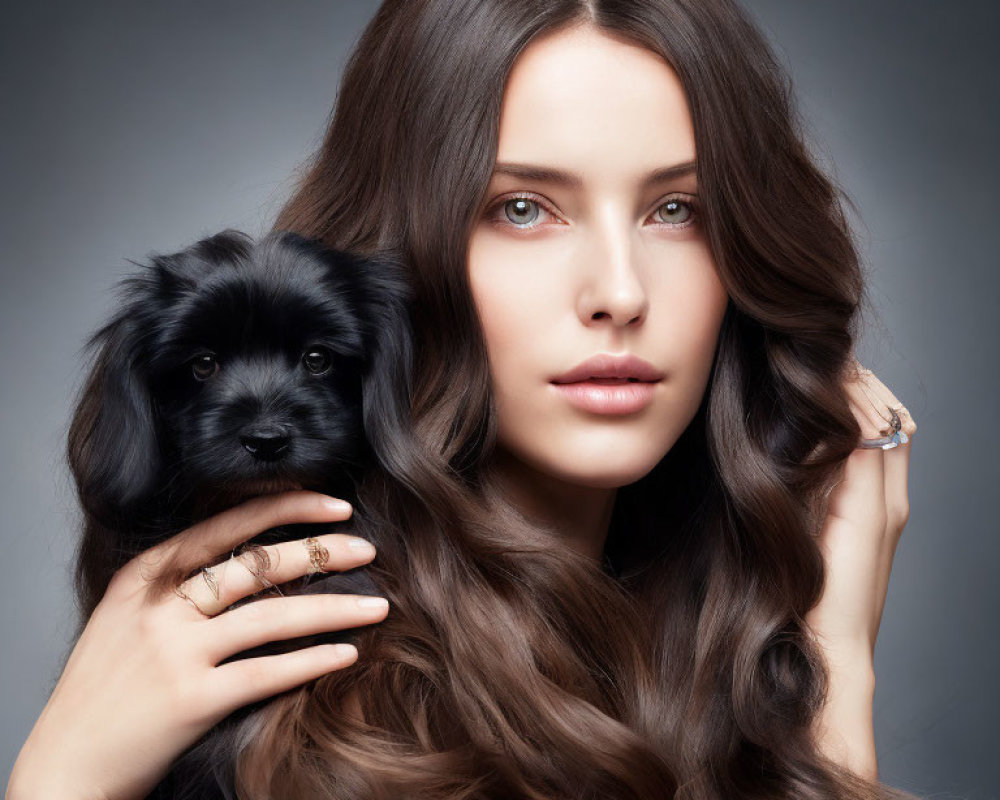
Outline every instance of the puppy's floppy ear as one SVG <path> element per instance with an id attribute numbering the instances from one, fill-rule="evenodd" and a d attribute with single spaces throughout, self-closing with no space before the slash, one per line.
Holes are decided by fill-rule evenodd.
<path id="1" fill-rule="evenodd" d="M 157 438 L 156 414 L 147 379 L 141 344 L 143 335 L 149 333 L 149 320 L 143 320 L 142 304 L 148 301 L 147 312 L 151 312 L 153 283 L 146 275 L 127 278 L 122 284 L 132 292 L 132 300 L 122 306 L 114 317 L 90 337 L 84 345 L 85 352 L 98 349 L 85 384 L 78 397 L 69 432 L 69 461 L 82 503 L 87 511 L 110 526 L 125 509 L 147 498 L 156 487 L 161 461 Z"/>
<path id="2" fill-rule="evenodd" d="M 118 285 L 119 310 L 112 319 L 89 338 L 83 349 L 97 352 L 89 378 L 79 398 L 70 431 L 69 460 L 84 508 L 109 524 L 135 505 L 151 499 L 163 482 L 159 479 L 163 461 L 156 405 L 149 381 L 150 365 L 148 361 L 156 349 L 156 338 L 163 338 L 170 319 L 166 312 L 172 302 L 194 289 L 212 270 L 248 258 L 253 246 L 252 236 L 234 229 L 226 229 L 172 254 L 154 254 L 147 265 L 133 262 L 141 270 L 126 277 Z"/>

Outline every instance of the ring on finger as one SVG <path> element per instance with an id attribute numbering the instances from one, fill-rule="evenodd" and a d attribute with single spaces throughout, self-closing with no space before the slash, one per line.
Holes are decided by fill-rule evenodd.
<path id="1" fill-rule="evenodd" d="M 302 541 L 308 552 L 310 563 L 308 573 L 312 574 L 320 572 L 329 572 L 324 568 L 329 559 L 329 551 L 314 537 L 308 537 Z"/>
<path id="2" fill-rule="evenodd" d="M 881 437 L 870 439 L 862 439 L 857 447 L 863 449 L 879 449 L 886 450 L 893 449 L 899 445 L 908 443 L 909 437 L 907 433 L 901 429 L 902 425 L 898 412 L 903 410 L 903 406 L 887 407 L 891 415 L 888 427 L 879 431 Z"/>
<path id="3" fill-rule="evenodd" d="M 247 544 L 233 553 L 234 559 L 239 561 L 254 577 L 264 590 L 272 588 L 282 594 L 280 589 L 263 574 L 272 568 L 272 560 L 268 549 L 256 544 Z M 308 574 L 330 571 L 324 568 L 330 557 L 329 550 L 314 537 L 301 540 L 309 555 Z M 220 599 L 219 581 L 213 567 L 203 566 L 198 571 L 216 601 Z M 214 616 L 207 613 L 180 587 L 174 587 L 174 593 L 188 603 L 206 617 Z M 242 557 L 249 554 L 248 559 Z"/>
<path id="4" fill-rule="evenodd" d="M 882 413 L 879 407 L 872 399 L 871 395 L 863 382 L 859 386 L 869 403 L 875 410 L 881 419 L 889 424 L 890 428 L 879 432 L 885 435 L 891 435 L 889 431 L 900 431 L 901 424 L 897 412 L 904 407 L 901 404 L 894 407 L 886 406 L 890 414 L 890 419 L 886 419 Z"/>
<path id="5" fill-rule="evenodd" d="M 215 575 L 213 568 L 205 566 L 201 568 L 200 573 L 212 593 L 215 600 L 219 600 L 220 597 L 218 581 Z"/>
<path id="6" fill-rule="evenodd" d="M 186 601 L 200 613 L 208 619 L 211 615 L 207 614 L 180 588 L 180 585 L 173 588 L 175 594 Z"/>
<path id="7" fill-rule="evenodd" d="M 862 393 L 881 419 L 888 423 L 888 427 L 881 429 L 878 438 L 864 439 L 856 446 L 861 449 L 879 449 L 886 450 L 894 448 L 909 441 L 909 437 L 907 433 L 901 430 L 902 424 L 899 413 L 908 413 L 902 404 L 891 406 L 885 403 L 881 404 L 888 410 L 890 416 L 887 420 L 878 406 L 873 400 L 871 394 L 866 386 L 865 381 L 859 381 L 858 386 Z M 860 375 L 875 375 L 872 371 L 861 366 L 860 362 L 855 360 Z"/>
<path id="8" fill-rule="evenodd" d="M 236 558 L 240 560 L 257 580 L 261 585 L 261 590 L 275 588 L 275 585 L 265 577 L 264 573 L 271 568 L 272 564 L 270 556 L 268 552 L 264 547 L 254 544 L 247 544 L 236 553 Z M 254 563 L 252 566 L 243 559 L 243 555 L 250 555 Z"/>

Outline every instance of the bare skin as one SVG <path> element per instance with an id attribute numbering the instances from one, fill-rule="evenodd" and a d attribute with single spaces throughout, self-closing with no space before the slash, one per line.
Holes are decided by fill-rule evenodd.
<path id="1" fill-rule="evenodd" d="M 61 677 L 16 760 L 6 794 L 8 800 L 80 797 L 90 800 L 139 800 L 148 794 L 182 752 L 231 711 L 354 663 L 358 653 L 337 653 L 331 645 L 320 645 L 281 655 L 246 659 L 216 666 L 228 656 L 265 642 L 382 621 L 388 608 L 359 608 L 356 595 L 307 595 L 263 599 L 209 618 L 174 594 L 151 606 L 144 606 L 148 582 L 163 553 L 198 542 L 198 557 L 205 562 L 234 548 L 263 530 L 280 524 L 346 520 L 351 514 L 350 505 L 326 506 L 324 495 L 303 490 L 255 498 L 206 520 L 128 562 L 117 573 L 74 648 Z M 214 612 L 260 588 L 242 558 L 219 565 L 228 579 L 220 581 L 219 607 L 213 609 L 208 587 L 196 576 L 182 586 L 199 608 Z M 295 541 L 267 547 L 273 567 L 263 575 L 278 585 L 309 572 L 308 550 Z M 351 548 L 344 533 L 317 537 L 330 554 L 325 570 L 344 570 L 372 561 L 374 549 Z"/>

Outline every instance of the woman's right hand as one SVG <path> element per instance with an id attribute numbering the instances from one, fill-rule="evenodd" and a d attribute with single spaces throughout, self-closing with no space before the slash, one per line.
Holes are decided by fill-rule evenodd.
<path id="1" fill-rule="evenodd" d="M 320 645 L 278 655 L 243 659 L 216 666 L 225 658 L 261 643 L 377 622 L 386 618 L 388 606 L 360 607 L 357 594 L 312 594 L 261 599 L 213 616 L 217 612 L 262 588 L 242 558 L 215 565 L 220 597 L 215 601 L 209 586 L 197 574 L 182 585 L 192 604 L 175 594 L 144 604 L 151 568 L 181 547 L 217 558 L 266 529 L 289 523 L 339 521 L 350 517 L 351 506 L 311 491 L 298 490 L 257 497 L 207 519 L 134 557 L 117 571 L 81 634 L 48 701 L 15 762 L 6 794 L 7 800 L 86 798 L 90 800 L 140 800 L 150 793 L 180 754 L 236 708 L 293 688 L 329 672 L 353 664 L 358 654 L 352 645 Z M 265 547 L 272 567 L 263 575 L 277 585 L 310 572 L 309 552 L 300 540 Z M 372 561 L 375 548 L 352 548 L 345 533 L 315 537 L 330 553 L 326 571 L 349 569 Z"/>

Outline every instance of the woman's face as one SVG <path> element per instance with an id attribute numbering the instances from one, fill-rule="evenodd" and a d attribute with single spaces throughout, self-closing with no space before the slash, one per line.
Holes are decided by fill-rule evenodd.
<path id="1" fill-rule="evenodd" d="M 469 280 L 486 339 L 499 423 L 499 446 L 527 469 L 576 485 L 611 488 L 637 481 L 657 464 L 692 420 L 706 388 L 727 296 L 717 274 L 698 216 L 695 171 L 650 180 L 650 174 L 695 161 L 694 133 L 684 91 L 673 69 L 655 53 L 610 38 L 586 27 L 537 38 L 520 56 L 509 77 L 502 104 L 497 163 L 468 251 Z M 664 377 L 654 384 L 628 388 L 588 384 L 567 390 L 551 381 L 596 354 L 633 354 L 650 363 Z M 630 411 L 627 403 L 615 414 L 602 402 L 634 392 L 648 394 L 644 407 Z M 565 173 L 566 179 L 526 174 L 529 167 Z M 575 394 L 596 398 L 597 407 L 582 406 L 572 401 Z"/>

